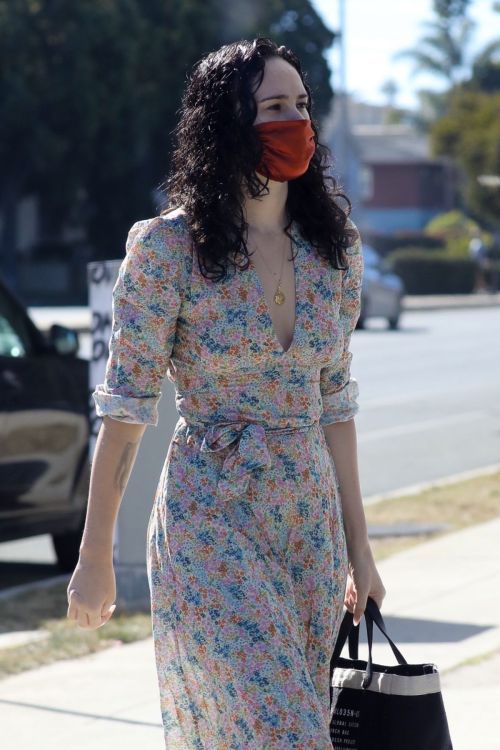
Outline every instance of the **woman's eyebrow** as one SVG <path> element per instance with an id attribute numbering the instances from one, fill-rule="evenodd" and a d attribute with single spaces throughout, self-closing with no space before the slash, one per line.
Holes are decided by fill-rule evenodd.
<path id="1" fill-rule="evenodd" d="M 288 99 L 287 95 L 281 94 L 283 95 L 278 95 L 270 96 L 260 99 L 258 103 L 260 103 L 264 102 L 268 100 L 279 99 Z M 305 94 L 301 94 L 297 96 L 297 99 L 308 98 L 308 94 L 306 92 Z"/>

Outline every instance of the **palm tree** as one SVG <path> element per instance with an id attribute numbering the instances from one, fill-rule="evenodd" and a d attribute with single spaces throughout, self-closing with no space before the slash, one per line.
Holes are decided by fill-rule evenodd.
<path id="1" fill-rule="evenodd" d="M 431 21 L 426 21 L 421 24 L 428 28 L 428 33 L 421 38 L 418 47 L 401 51 L 395 54 L 395 59 L 406 57 L 413 58 L 414 62 L 413 76 L 422 73 L 431 73 L 442 78 L 452 87 L 458 82 L 458 76 L 467 61 L 467 50 L 476 23 L 465 16 L 459 23 L 450 23 L 441 18 Z"/>
<path id="2" fill-rule="evenodd" d="M 443 79 L 446 84 L 444 93 L 426 89 L 420 90 L 417 94 L 420 104 L 419 111 L 412 116 L 413 123 L 418 130 L 426 132 L 431 123 L 446 113 L 448 94 L 459 82 L 460 76 L 468 60 L 468 48 L 476 23 L 466 15 L 471 0 L 434 0 L 434 10 L 436 18 L 422 24 L 427 31 L 421 39 L 417 47 L 400 51 L 394 55 L 394 59 L 411 58 L 414 62 L 412 76 L 424 73 Z"/>
<path id="3" fill-rule="evenodd" d="M 484 48 L 475 58 L 473 62 L 471 84 L 483 91 L 496 92 L 500 86 L 500 38 L 487 44 Z M 500 10 L 500 3 L 497 8 Z"/>

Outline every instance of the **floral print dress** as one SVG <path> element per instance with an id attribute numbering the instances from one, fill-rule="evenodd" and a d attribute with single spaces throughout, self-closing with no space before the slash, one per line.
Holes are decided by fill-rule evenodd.
<path id="1" fill-rule="evenodd" d="M 329 732 L 329 664 L 341 619 L 348 569 L 346 545 L 336 470 L 321 426 L 351 419 L 357 412 L 358 383 L 351 375 L 350 338 L 359 315 L 363 264 L 360 238 L 348 250 L 348 271 L 336 270 L 302 237 L 295 222 L 291 229 L 295 259 L 296 305 L 295 334 L 286 352 L 277 340 L 261 282 L 252 264 L 246 271 L 230 268 L 227 280 L 215 283 L 200 273 L 183 212 L 137 221 L 128 232 L 126 251 L 113 292 L 113 326 L 104 383 L 95 386 L 96 413 L 129 422 L 157 425 L 160 389 L 165 373 L 175 386 L 178 417 L 158 484 L 147 532 L 147 567 L 151 598 L 152 623 L 165 743 L 167 750 L 332 750 Z"/>

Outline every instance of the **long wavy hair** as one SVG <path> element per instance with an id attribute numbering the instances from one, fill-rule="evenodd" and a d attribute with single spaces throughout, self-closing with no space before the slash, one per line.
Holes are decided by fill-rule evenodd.
<path id="1" fill-rule="evenodd" d="M 176 207 L 182 206 L 197 254 L 200 271 L 206 277 L 218 281 L 226 277 L 228 263 L 236 264 L 234 259 L 243 256 L 243 264 L 237 263 L 242 270 L 248 269 L 249 257 L 246 241 L 247 224 L 244 217 L 244 189 L 252 199 L 269 193 L 268 180 L 262 181 L 255 171 L 262 154 L 261 140 L 253 125 L 258 112 L 254 96 L 263 79 L 266 59 L 279 56 L 293 66 L 300 76 L 308 95 L 308 110 L 317 148 L 304 175 L 289 181 L 286 208 L 289 221 L 285 231 L 289 236 L 292 222 L 296 222 L 302 235 L 335 268 L 346 270 L 345 248 L 351 245 L 358 235 L 347 224 L 352 205 L 329 170 L 330 149 L 318 142 L 318 129 L 311 115 L 312 101 L 310 88 L 297 56 L 289 49 L 261 36 L 251 41 L 244 40 L 222 46 L 196 63 L 190 75 L 182 98 L 179 121 L 174 131 L 175 142 L 170 171 L 165 184 L 168 203 L 160 215 L 166 215 Z M 348 206 L 345 210 L 336 202 L 341 196 Z"/>

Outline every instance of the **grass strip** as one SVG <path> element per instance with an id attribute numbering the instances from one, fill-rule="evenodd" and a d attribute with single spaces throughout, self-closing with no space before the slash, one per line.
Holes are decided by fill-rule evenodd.
<path id="1" fill-rule="evenodd" d="M 370 544 L 376 561 L 382 560 L 392 555 L 431 539 L 448 534 L 473 525 L 484 523 L 500 516 L 500 472 L 476 477 L 443 486 L 432 486 L 414 495 L 395 497 L 377 502 L 364 508 L 368 526 L 385 524 L 418 522 L 430 524 L 449 524 L 448 528 L 436 532 L 403 537 L 393 536 L 370 538 Z"/>
<path id="2" fill-rule="evenodd" d="M 50 587 L 23 593 L 0 603 L 0 633 L 14 632 L 22 630 L 41 630 L 46 637 L 39 640 L 0 649 L 0 679 L 62 659 L 69 659 L 94 653 L 106 648 L 115 647 L 149 637 L 152 631 L 150 612 L 135 612 L 117 613 L 103 626 L 94 630 L 84 630 L 66 617 L 67 607 L 67 582 L 62 581 Z"/>

